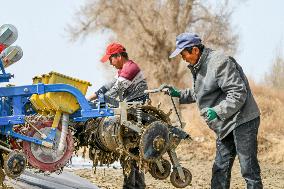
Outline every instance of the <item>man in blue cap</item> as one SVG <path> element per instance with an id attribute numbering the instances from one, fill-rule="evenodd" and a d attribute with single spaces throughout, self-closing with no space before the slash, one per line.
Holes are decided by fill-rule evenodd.
<path id="1" fill-rule="evenodd" d="M 263 189 L 260 173 L 260 169 L 257 157 L 257 135 L 260 122 L 260 112 L 252 94 L 248 81 L 240 65 L 236 62 L 234 58 L 227 56 L 220 52 L 204 47 L 199 36 L 191 33 L 182 33 L 176 37 L 176 50 L 169 56 L 172 58 L 180 54 L 184 60 L 189 64 L 188 67 L 191 71 L 193 76 L 193 85 L 192 89 L 179 90 L 169 86 L 169 95 L 179 98 L 181 104 L 196 102 L 199 108 L 201 116 L 203 116 L 208 126 L 217 134 L 216 145 L 216 156 L 212 171 L 211 189 L 230 189 L 231 170 L 236 155 L 238 155 L 242 175 L 246 182 L 248 189 Z"/>

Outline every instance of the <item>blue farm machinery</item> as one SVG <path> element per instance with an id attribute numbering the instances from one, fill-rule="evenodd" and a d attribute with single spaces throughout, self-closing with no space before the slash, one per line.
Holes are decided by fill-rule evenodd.
<path id="1" fill-rule="evenodd" d="M 175 150 L 181 140 L 189 137 L 180 126 L 173 126 L 169 117 L 171 112 L 165 113 L 158 107 L 152 106 L 150 99 L 146 103 L 138 102 L 121 102 L 102 95 L 94 102 L 88 102 L 85 96 L 90 83 L 55 72 L 33 77 L 33 85 L 17 86 L 8 85 L 0 88 L 0 157 L 1 165 L 4 169 L 5 173 L 0 168 L 0 176 L 3 180 L 5 174 L 10 177 L 15 178 L 22 174 L 27 165 L 42 172 L 53 172 L 62 169 L 71 158 L 74 151 L 86 146 L 89 150 L 89 156 L 95 166 L 99 164 L 109 165 L 116 161 L 120 161 L 123 165 L 124 174 L 129 174 L 131 162 L 135 162 L 141 171 L 148 172 L 156 179 L 163 180 L 170 176 L 171 183 L 176 187 L 183 188 L 190 184 L 192 177 L 190 171 L 180 165 Z M 14 75 L 7 73 L 4 69 L 21 59 L 23 53 L 20 47 L 12 45 L 17 38 L 17 31 L 14 26 L 6 24 L 0 27 L 0 66 L 1 70 L 0 79 L 1 84 L 8 82 Z"/>

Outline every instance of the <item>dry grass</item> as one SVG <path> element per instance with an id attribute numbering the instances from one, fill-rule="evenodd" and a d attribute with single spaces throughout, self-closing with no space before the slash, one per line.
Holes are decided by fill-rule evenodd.
<path id="1" fill-rule="evenodd" d="M 284 109 L 284 91 L 282 90 L 272 89 L 267 87 L 254 85 L 253 88 L 256 97 L 256 101 L 257 101 L 261 111 L 261 123 L 259 133 L 259 150 L 261 155 L 261 159 L 274 162 L 275 163 L 284 163 L 284 147 L 283 149 L 284 143 L 284 115 L 283 117 Z"/>

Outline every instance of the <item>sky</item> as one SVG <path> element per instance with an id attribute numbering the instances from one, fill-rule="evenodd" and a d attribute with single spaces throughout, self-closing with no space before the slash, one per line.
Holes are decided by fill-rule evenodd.
<path id="1" fill-rule="evenodd" d="M 244 3 L 240 4 L 233 15 L 232 19 L 235 26 L 240 35 L 239 48 L 236 58 L 243 67 L 246 74 L 257 81 L 262 81 L 265 73 L 269 71 L 277 51 L 279 49 L 284 57 L 284 13 L 283 9 L 284 5 L 284 1 L 278 0 L 272 0 L 268 1 L 264 0 L 248 0 Z"/>
<path id="2" fill-rule="evenodd" d="M 46 1 L 34 0 L 0 0 L 1 6 L 0 25 L 7 23 L 12 24 L 18 28 L 18 39 L 14 44 L 22 47 L 24 54 L 23 58 L 15 64 L 7 68 L 6 72 L 14 74 L 15 76 L 10 83 L 17 85 L 24 85 L 31 84 L 34 76 L 54 71 L 84 80 L 90 81 L 93 85 L 89 90 L 87 94 L 91 93 L 105 83 L 109 77 L 99 60 L 103 54 L 109 38 L 109 34 L 97 33 L 90 36 L 85 41 L 70 42 L 66 30 L 67 24 L 72 24 L 74 21 L 75 12 L 84 4 L 85 0 L 50 0 Z M 246 74 L 257 81 L 261 81 L 264 75 L 268 70 L 275 55 L 275 48 L 284 46 L 284 11 L 282 10 L 284 6 L 284 1 L 278 0 L 248 0 L 238 4 L 232 18 L 234 29 L 240 36 L 239 50 L 235 57 L 242 66 Z M 5 86 L 2 82 L 1 86 Z"/>

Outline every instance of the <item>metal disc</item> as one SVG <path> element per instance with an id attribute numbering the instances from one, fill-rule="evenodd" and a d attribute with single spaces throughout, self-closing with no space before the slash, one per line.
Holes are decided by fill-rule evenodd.
<path id="1" fill-rule="evenodd" d="M 37 144 L 24 141 L 23 144 L 23 148 L 28 159 L 28 162 L 34 167 L 39 169 L 43 171 L 47 171 L 52 172 L 64 167 L 71 157 L 74 149 L 74 144 L 72 135 L 69 130 L 66 139 L 64 143 L 64 148 L 63 153 L 59 154 L 57 151 L 58 146 L 61 134 L 61 126 L 59 126 L 56 132 L 53 148 L 48 148 Z M 44 122 L 39 122 L 37 126 L 36 126 L 38 130 L 47 135 L 48 135 L 51 129 L 52 123 L 51 121 L 48 121 Z M 29 136 L 40 139 L 40 135 L 37 131 L 33 130 L 28 133 L 28 137 Z"/>
<path id="2" fill-rule="evenodd" d="M 24 154 L 20 152 L 13 151 L 9 153 L 8 157 L 4 162 L 4 169 L 7 176 L 11 178 L 15 178 L 19 176 L 24 172 L 26 165 L 26 158 Z"/>
<path id="3" fill-rule="evenodd" d="M 154 161 L 161 157 L 167 150 L 169 145 L 169 132 L 167 127 L 166 124 L 160 121 L 156 121 L 152 123 L 151 123 L 142 134 L 139 149 L 140 147 L 140 154 L 144 160 L 149 161 Z"/>

